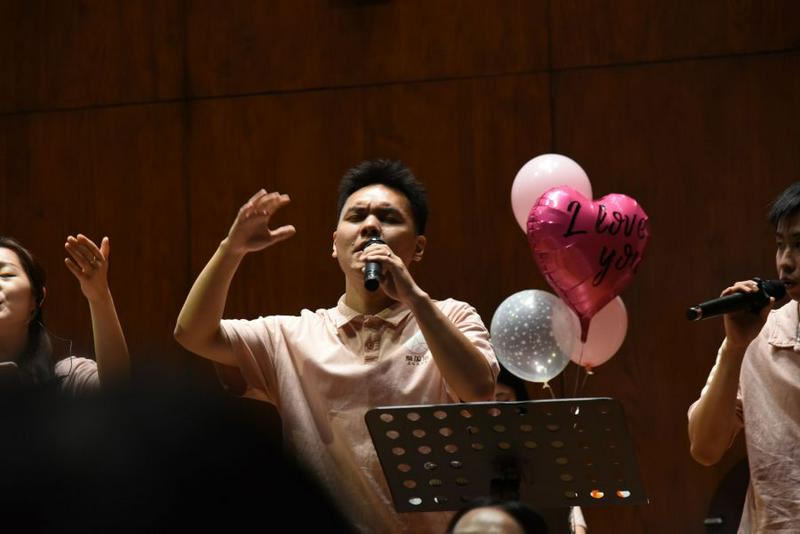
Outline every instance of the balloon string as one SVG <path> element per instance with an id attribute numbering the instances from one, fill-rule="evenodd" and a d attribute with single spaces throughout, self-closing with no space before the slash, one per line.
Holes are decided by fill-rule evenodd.
<path id="1" fill-rule="evenodd" d="M 542 386 L 542 389 L 550 390 L 549 391 L 552 399 L 556 399 L 556 396 L 552 388 L 549 384 L 548 382 L 544 382 Z"/>
<path id="2" fill-rule="evenodd" d="M 578 390 L 580 378 L 580 372 L 583 368 L 582 364 L 582 360 L 584 355 L 585 343 L 581 342 L 581 347 L 580 354 L 577 362 L 578 368 L 576 373 L 576 377 L 574 391 L 572 396 L 573 398 L 577 397 Z"/>
<path id="3" fill-rule="evenodd" d="M 589 366 L 583 368 L 585 372 L 584 379 L 580 388 L 581 394 L 584 390 L 587 382 L 590 376 L 594 374 L 594 373 L 591 367 Z"/>

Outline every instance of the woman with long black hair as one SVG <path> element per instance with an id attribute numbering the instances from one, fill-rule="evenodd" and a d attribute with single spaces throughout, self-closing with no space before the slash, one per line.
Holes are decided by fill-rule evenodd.
<path id="1" fill-rule="evenodd" d="M 99 389 L 100 385 L 119 383 L 127 380 L 129 373 L 129 353 L 107 281 L 110 242 L 107 237 L 102 240 L 100 247 L 81 233 L 77 237 L 69 236 L 64 246 L 69 256 L 65 261 L 66 265 L 80 283 L 81 289 L 89 304 L 92 321 L 96 360 L 69 355 L 54 355 L 49 332 L 44 324 L 42 309 L 47 295 L 45 272 L 32 253 L 14 238 L 0 237 L 0 363 L 5 370 L 6 384 L 10 382 L 7 377 L 13 373 L 17 387 L 30 388 L 55 386 L 68 393 L 78 395 Z"/>

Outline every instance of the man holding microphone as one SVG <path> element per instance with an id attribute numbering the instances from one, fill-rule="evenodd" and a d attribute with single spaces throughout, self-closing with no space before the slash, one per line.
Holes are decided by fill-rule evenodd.
<path id="1" fill-rule="evenodd" d="M 776 263 L 779 277 L 792 301 L 773 311 L 774 297 L 759 311 L 725 313 L 724 320 L 726 336 L 719 350 L 716 363 L 699 398 L 688 410 L 688 427 L 692 457 L 701 464 L 711 465 L 719 461 L 739 431 L 744 427 L 750 471 L 750 483 L 739 529 L 740 534 L 762 532 L 797 532 L 800 527 L 800 319 L 798 315 L 800 296 L 800 183 L 795 183 L 776 198 L 768 218 L 776 229 Z M 739 293 L 752 294 L 763 291 L 754 280 L 736 282 L 722 292 L 723 296 Z"/>
<path id="2" fill-rule="evenodd" d="M 382 405 L 431 404 L 491 400 L 498 369 L 487 330 L 471 305 L 451 299 L 435 301 L 416 283 L 408 268 L 424 256 L 427 207 L 425 190 L 405 165 L 398 161 L 378 160 L 364 162 L 347 172 L 340 183 L 337 226 L 333 233 L 332 252 L 344 275 L 345 292 L 333 309 L 303 310 L 299 316 L 267 316 L 252 320 L 222 320 L 229 285 L 244 255 L 260 251 L 294 235 L 294 226 L 269 229 L 270 216 L 289 202 L 289 196 L 260 190 L 240 210 L 229 232 L 195 282 L 179 316 L 175 332 L 176 339 L 189 350 L 216 363 L 238 369 L 247 386 L 247 396 L 275 404 L 281 416 L 286 445 L 333 496 L 360 532 L 444 532 L 451 513 L 396 513 L 363 417 L 367 410 Z M 370 264 L 379 266 L 379 283 L 373 288 L 363 272 Z M 286 283 L 269 277 L 259 283 Z"/>

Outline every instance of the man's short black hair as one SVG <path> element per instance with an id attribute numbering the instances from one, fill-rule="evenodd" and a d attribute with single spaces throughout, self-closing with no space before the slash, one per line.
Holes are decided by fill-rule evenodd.
<path id="1" fill-rule="evenodd" d="M 424 186 L 401 160 L 376 159 L 362 162 L 347 171 L 340 181 L 337 211 L 337 220 L 341 215 L 342 210 L 350 195 L 362 188 L 370 185 L 381 184 L 401 192 L 408 199 L 414 219 L 417 235 L 424 235 L 428 215 L 427 194 Z"/>
<path id="2" fill-rule="evenodd" d="M 769 220 L 776 229 L 780 222 L 785 219 L 794 215 L 800 211 L 800 182 L 796 182 L 790 186 L 779 195 L 773 203 L 768 216 Z"/>

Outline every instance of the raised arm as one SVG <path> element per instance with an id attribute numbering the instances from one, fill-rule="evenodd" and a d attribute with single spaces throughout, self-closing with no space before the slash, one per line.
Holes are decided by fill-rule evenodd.
<path id="1" fill-rule="evenodd" d="M 462 401 L 489 401 L 494 399 L 494 378 L 490 367 L 482 353 L 442 312 L 433 302 L 428 295 L 423 293 L 411 302 L 410 307 L 416 318 L 428 346 L 439 369 L 446 381 Z"/>
<path id="2" fill-rule="evenodd" d="M 81 290 L 88 302 L 91 315 L 95 355 L 99 379 L 102 386 L 124 383 L 130 378 L 130 360 L 127 345 L 107 280 L 110 251 L 110 240 L 104 236 L 99 249 L 94 242 L 82 234 L 76 236 L 68 236 L 65 248 L 70 257 L 65 258 L 65 264 L 80 283 Z"/>
<path id="3" fill-rule="evenodd" d="M 232 279 L 242 259 L 247 253 L 264 249 L 295 234 L 295 226 L 287 225 L 271 230 L 268 226 L 271 215 L 290 201 L 288 195 L 269 193 L 262 189 L 247 201 L 240 209 L 228 233 L 194 283 L 179 315 L 174 333 L 176 340 L 185 348 L 203 357 L 222 364 L 233 366 L 237 365 L 230 347 L 222 332 L 220 324 Z"/>
<path id="4" fill-rule="evenodd" d="M 692 408 L 689 415 L 688 428 L 691 455 L 698 462 L 704 465 L 713 465 L 721 459 L 741 426 L 741 421 L 737 412 L 737 394 L 741 367 L 747 347 L 757 336 L 763 327 L 774 300 L 757 314 L 747 312 L 725 315 L 724 319 L 726 338 L 721 346 L 717 361 L 701 396 Z M 752 281 L 738 282 L 721 293 L 723 296 L 738 292 L 750 292 L 759 291 L 756 283 Z"/>

